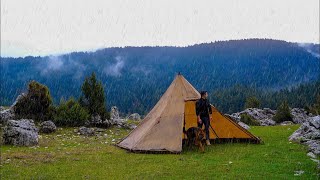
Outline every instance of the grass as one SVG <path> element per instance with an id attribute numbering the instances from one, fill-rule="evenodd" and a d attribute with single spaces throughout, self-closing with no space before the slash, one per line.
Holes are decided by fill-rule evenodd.
<path id="1" fill-rule="evenodd" d="M 295 178 L 310 179 L 319 179 L 315 161 L 314 163 L 306 154 L 306 147 L 302 145 L 288 142 L 288 138 L 298 127 L 297 125 L 289 126 L 252 127 L 250 131 L 264 140 L 264 144 L 259 145 L 255 144 L 236 143 L 234 144 L 215 144 L 206 148 L 206 153 L 201 153 L 196 150 L 189 150 L 185 149 L 181 154 L 138 154 L 128 152 L 112 145 L 116 141 L 127 134 L 128 130 L 114 128 L 105 130 L 99 136 L 89 137 L 83 137 L 74 132 L 73 128 L 58 129 L 56 133 L 49 135 L 41 135 L 39 147 L 27 147 L 1 146 L 1 179 L 198 179 L 202 178 L 209 179 L 287 179 Z M 295 171 L 305 171 L 301 176 L 294 176 Z"/>

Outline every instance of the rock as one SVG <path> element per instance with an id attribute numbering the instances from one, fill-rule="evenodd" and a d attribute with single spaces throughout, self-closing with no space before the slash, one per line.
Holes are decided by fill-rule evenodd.
<path id="1" fill-rule="evenodd" d="M 273 126 L 277 123 L 273 120 L 271 119 L 263 119 L 257 122 L 260 122 L 260 125 L 263 126 Z"/>
<path id="2" fill-rule="evenodd" d="M 141 117 L 138 113 L 134 113 L 130 115 L 127 119 L 138 121 L 142 120 L 141 119 Z"/>
<path id="3" fill-rule="evenodd" d="M 102 124 L 102 120 L 100 115 L 98 114 L 94 115 L 92 115 L 91 118 L 90 124 L 95 125 L 101 125 Z"/>
<path id="4" fill-rule="evenodd" d="M 8 120 L 7 124 L 3 131 L 3 138 L 4 144 L 9 144 L 19 146 L 33 146 L 38 144 L 38 130 L 35 126 L 33 120 L 23 119 L 21 120 Z"/>
<path id="5" fill-rule="evenodd" d="M 45 133 L 50 133 L 55 132 L 57 128 L 55 124 L 51 121 L 45 121 L 41 123 L 40 126 L 40 132 Z"/>
<path id="6" fill-rule="evenodd" d="M 24 93 L 22 93 L 19 95 L 18 96 L 14 102 L 11 106 L 10 108 L 14 108 L 14 107 L 17 103 L 18 102 L 25 96 L 27 95 Z"/>
<path id="7" fill-rule="evenodd" d="M 120 119 L 118 108 L 116 106 L 112 106 L 111 109 L 111 113 L 110 118 L 113 119 Z"/>
<path id="8" fill-rule="evenodd" d="M 231 114 L 231 115 L 225 114 L 228 116 L 232 119 L 237 122 L 241 121 L 241 116 L 242 114 L 246 114 L 248 115 L 259 122 L 261 126 L 272 126 L 276 124 L 277 123 L 273 120 L 273 116 L 276 114 L 276 110 L 272 110 L 269 108 L 257 109 L 259 108 L 248 108 L 243 111 Z M 311 117 L 304 109 L 298 108 L 294 108 L 290 110 L 293 117 L 293 123 L 297 123 L 302 124 L 300 123 L 306 122 L 307 119 Z M 287 122 L 286 122 L 287 125 L 291 123 Z"/>
<path id="9" fill-rule="evenodd" d="M 306 145 L 309 147 L 309 151 L 316 155 L 320 156 L 320 137 L 319 120 L 320 116 L 317 116 L 313 117 L 309 117 L 289 138 L 290 141 L 293 141 L 305 144 Z"/>
<path id="10" fill-rule="evenodd" d="M 310 125 L 311 125 L 317 129 L 319 129 L 320 127 L 320 115 L 318 116 L 312 117 L 309 119 Z"/>
<path id="11" fill-rule="evenodd" d="M 281 125 L 292 125 L 294 123 L 291 121 L 285 121 L 281 123 L 279 124 Z"/>
<path id="12" fill-rule="evenodd" d="M 132 130 L 136 128 L 137 126 L 133 124 L 125 123 L 120 127 L 127 129 L 131 129 Z"/>
<path id="13" fill-rule="evenodd" d="M 299 176 L 303 174 L 305 172 L 301 170 L 297 171 L 294 171 L 294 176 Z"/>
<path id="14" fill-rule="evenodd" d="M 308 146 L 308 150 L 314 154 L 318 156 L 320 155 L 320 141 L 318 140 L 310 140 L 303 143 L 304 144 Z"/>
<path id="15" fill-rule="evenodd" d="M 6 109 L 2 106 L 0 106 L 0 112 L 4 110 Z"/>
<path id="16" fill-rule="evenodd" d="M 245 129 L 247 129 L 247 130 L 251 128 L 246 124 L 242 122 L 238 122 L 239 125 Z"/>
<path id="17" fill-rule="evenodd" d="M 268 108 L 261 109 L 255 108 L 248 108 L 243 111 L 231 114 L 232 115 L 226 115 L 228 116 L 234 120 L 234 121 L 238 122 L 241 120 L 241 116 L 242 114 L 246 114 L 253 118 L 254 119 L 258 122 L 259 122 L 261 126 L 268 126 L 277 124 L 272 119 L 272 118 L 275 114 L 276 111 L 272 110 Z"/>
<path id="18" fill-rule="evenodd" d="M 100 128 L 96 128 L 95 131 L 96 132 L 100 132 L 98 133 L 102 132 L 105 132 L 105 129 Z"/>
<path id="19" fill-rule="evenodd" d="M 78 133 L 79 131 L 80 135 L 88 136 L 92 136 L 95 135 L 95 132 L 93 128 L 81 127 L 80 126 Z"/>
<path id="20" fill-rule="evenodd" d="M 310 117 L 307 112 L 303 109 L 299 108 L 292 108 L 291 110 L 291 114 L 293 118 L 293 120 L 292 121 L 297 124 L 300 124 L 306 122 L 307 119 L 310 118 Z"/>
<path id="21" fill-rule="evenodd" d="M 307 153 L 308 156 L 314 159 L 316 159 L 317 158 L 315 154 L 311 152 Z"/>
<path id="22" fill-rule="evenodd" d="M 14 112 L 12 108 L 8 108 L 10 109 L 5 109 L 0 111 L 0 123 L 2 124 L 6 124 L 8 120 L 11 120 L 15 118 Z"/>

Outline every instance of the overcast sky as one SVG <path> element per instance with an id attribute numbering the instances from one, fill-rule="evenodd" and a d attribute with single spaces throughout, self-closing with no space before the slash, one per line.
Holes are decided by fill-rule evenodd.
<path id="1" fill-rule="evenodd" d="M 125 1 L 119 0 L 110 1 L 100 0 L 1 0 L 1 56 L 16 56 L 61 54 L 68 52 L 93 50 L 104 47 L 127 46 L 185 46 L 200 43 L 221 40 L 256 38 L 267 38 L 284 40 L 292 42 L 306 42 L 319 43 L 319 0 L 234 0 L 208 1 L 194 0 L 190 1 L 184 0 L 129 0 Z"/>

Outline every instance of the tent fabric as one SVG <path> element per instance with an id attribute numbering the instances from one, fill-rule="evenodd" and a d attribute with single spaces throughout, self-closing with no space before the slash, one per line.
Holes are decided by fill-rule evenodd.
<path id="1" fill-rule="evenodd" d="M 183 76 L 178 74 L 167 90 L 154 107 L 134 130 L 130 132 L 128 136 L 118 143 L 117 146 L 133 151 L 144 151 L 157 152 L 165 151 L 177 153 L 182 151 L 182 139 L 186 137 L 182 135 L 184 124 L 188 127 L 196 126 L 195 101 L 200 98 L 200 94 Z M 257 138 L 250 133 L 231 120 L 223 116 L 216 108 L 212 107 L 213 113 L 213 121 L 211 122 L 219 137 L 220 138 Z M 215 139 L 215 135 L 211 131 L 210 138 Z"/>

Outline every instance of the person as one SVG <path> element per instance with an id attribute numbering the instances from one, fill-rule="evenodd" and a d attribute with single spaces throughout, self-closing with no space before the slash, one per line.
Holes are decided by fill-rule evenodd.
<path id="1" fill-rule="evenodd" d="M 207 91 L 201 91 L 200 94 L 201 94 L 201 98 L 196 102 L 196 107 L 197 123 L 199 128 L 202 128 L 204 123 L 205 128 L 206 138 L 206 143 L 207 145 L 211 145 L 210 142 L 209 134 L 210 120 L 212 120 L 212 111 L 209 100 L 208 99 L 208 95 Z"/>

